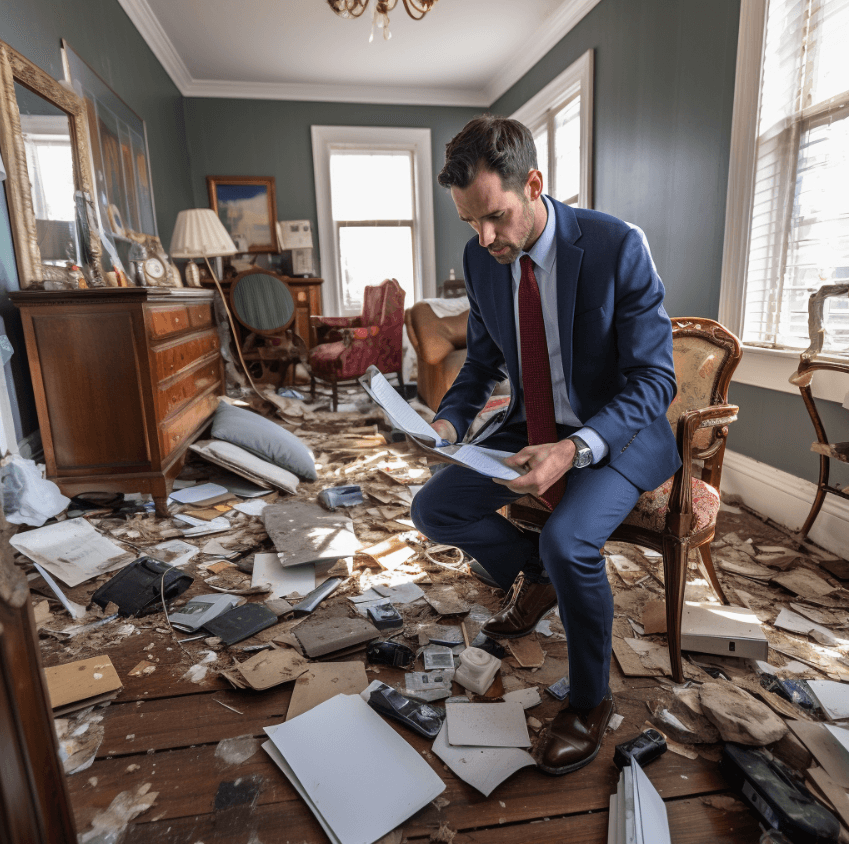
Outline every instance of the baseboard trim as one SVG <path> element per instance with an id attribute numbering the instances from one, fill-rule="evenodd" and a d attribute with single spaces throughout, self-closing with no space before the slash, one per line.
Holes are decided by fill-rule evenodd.
<path id="1" fill-rule="evenodd" d="M 776 468 L 733 451 L 727 449 L 724 460 L 721 485 L 723 494 L 738 496 L 747 507 L 793 531 L 800 529 L 809 511 L 815 495 L 816 485 Z M 849 502 L 834 495 L 828 495 L 809 535 L 811 540 L 830 552 L 844 557 L 848 551 L 846 539 L 849 534 Z"/>

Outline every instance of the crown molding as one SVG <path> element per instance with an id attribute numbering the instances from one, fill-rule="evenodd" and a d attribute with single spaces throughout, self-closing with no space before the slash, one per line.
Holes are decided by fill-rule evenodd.
<path id="1" fill-rule="evenodd" d="M 573 0 L 573 2 L 565 3 L 530 36 L 504 65 L 502 70 L 494 76 L 485 89 L 485 96 L 490 105 L 505 93 L 517 82 L 591 11 L 602 0 Z"/>
<path id="2" fill-rule="evenodd" d="M 175 47 L 146 0 L 117 0 L 123 9 L 183 96 L 188 96 L 187 92 L 194 80 Z"/>
<path id="3" fill-rule="evenodd" d="M 483 91 L 466 89 L 449 89 L 395 86 L 379 86 L 301 83 L 272 83 L 193 79 L 183 92 L 186 97 L 253 99 L 389 104 L 398 105 L 461 106 L 486 108 L 489 104 Z"/>
<path id="4" fill-rule="evenodd" d="M 305 83 L 272 83 L 223 80 L 194 79 L 149 4 L 147 0 L 117 0 L 183 96 L 189 97 L 369 103 L 396 105 L 457 106 L 487 108 L 521 78 L 587 14 L 598 4 L 601 0 L 574 0 L 564 4 L 505 62 L 502 70 L 484 87 L 479 89 L 427 88 L 408 86 L 329 85 Z"/>

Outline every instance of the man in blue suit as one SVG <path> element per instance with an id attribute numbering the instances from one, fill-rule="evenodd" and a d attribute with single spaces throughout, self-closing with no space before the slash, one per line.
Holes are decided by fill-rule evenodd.
<path id="1" fill-rule="evenodd" d="M 641 230 L 602 212 L 570 208 L 545 195 L 531 131 L 516 121 L 487 115 L 472 120 L 448 145 L 439 183 L 449 188 L 461 219 L 469 223 L 477 234 L 465 247 L 464 272 L 470 304 L 466 362 L 440 405 L 433 426 L 448 441 L 463 439 L 497 383 L 509 376 L 512 400 L 506 412 L 476 443 L 516 454 L 507 461 L 524 474 L 511 482 L 498 482 L 454 464 L 437 471 L 412 502 L 413 521 L 430 540 L 458 546 L 479 562 L 508 594 L 504 607 L 482 629 L 488 635 L 505 639 L 526 635 L 557 604 L 568 638 L 570 695 L 567 704 L 551 724 L 537 761 L 542 771 L 562 775 L 589 763 L 597 754 L 614 706 L 608 680 L 612 641 L 613 603 L 601 548 L 631 510 L 642 492 L 661 485 L 680 465 L 675 440 L 664 414 L 676 392 L 670 321 L 663 307 L 664 289 Z M 553 510 L 537 543 L 495 512 L 526 493 L 539 497 Z"/>

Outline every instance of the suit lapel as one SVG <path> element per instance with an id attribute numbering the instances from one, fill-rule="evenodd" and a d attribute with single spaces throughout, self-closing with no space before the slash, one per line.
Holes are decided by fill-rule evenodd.
<path id="1" fill-rule="evenodd" d="M 575 307 L 583 250 L 573 244 L 582 235 L 574 211 L 569 207 L 552 199 L 555 206 L 557 262 L 556 266 L 558 323 L 561 355 L 566 385 L 571 393 L 572 351 L 572 342 Z"/>

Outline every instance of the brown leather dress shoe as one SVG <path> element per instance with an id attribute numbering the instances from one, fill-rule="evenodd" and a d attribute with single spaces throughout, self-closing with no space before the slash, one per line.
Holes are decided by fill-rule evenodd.
<path id="1" fill-rule="evenodd" d="M 612 693 L 609 689 L 601 703 L 591 710 L 580 710 L 571 708 L 569 704 L 554 718 L 549 727 L 547 740 L 543 745 L 537 760 L 538 767 L 544 772 L 554 775 L 562 775 L 576 770 L 590 763 L 598 755 L 606 729 L 614 710 Z"/>
<path id="2" fill-rule="evenodd" d="M 497 638 L 518 638 L 531 633 L 544 615 L 557 605 L 557 599 L 553 585 L 529 582 L 521 572 L 513 584 L 502 609 L 488 620 L 481 629 L 486 636 Z"/>

